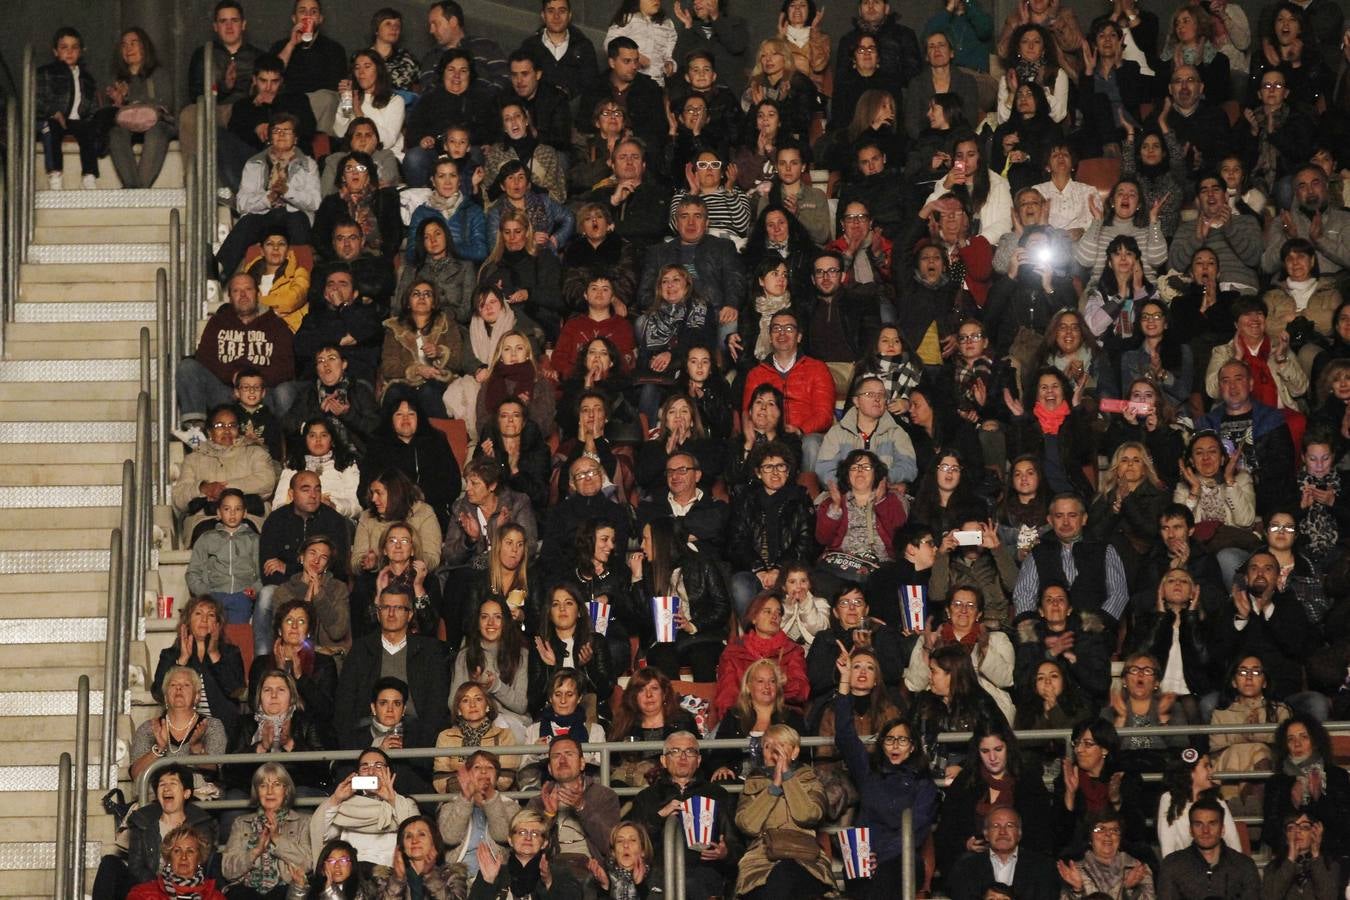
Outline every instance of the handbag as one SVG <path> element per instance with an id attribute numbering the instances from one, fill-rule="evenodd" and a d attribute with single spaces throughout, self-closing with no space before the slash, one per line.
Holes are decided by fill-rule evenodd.
<path id="1" fill-rule="evenodd" d="M 805 864 L 815 862 L 820 854 L 820 847 L 814 836 L 794 829 L 786 828 L 773 828 L 764 830 L 764 847 L 767 858 L 771 861 L 793 861 Z"/>
<path id="2" fill-rule="evenodd" d="M 869 552 L 854 554 L 837 550 L 827 552 L 820 558 L 820 566 L 835 576 L 852 583 L 862 583 L 880 566 L 880 560 Z"/>
<path id="3" fill-rule="evenodd" d="M 119 127 L 135 133 L 145 133 L 152 129 L 160 120 L 160 110 L 155 104 L 144 102 L 138 102 L 125 105 L 116 113 L 115 124 Z"/>

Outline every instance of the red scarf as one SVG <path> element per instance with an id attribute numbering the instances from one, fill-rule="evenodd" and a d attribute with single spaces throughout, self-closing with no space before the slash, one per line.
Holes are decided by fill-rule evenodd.
<path id="1" fill-rule="evenodd" d="M 977 623 L 963 638 L 958 639 L 955 633 L 953 624 L 949 622 L 942 625 L 939 630 L 940 643 L 944 646 L 958 644 L 969 654 L 974 650 L 983 634 L 982 626 Z"/>
<path id="2" fill-rule="evenodd" d="M 1235 340 L 1238 352 L 1237 358 L 1247 365 L 1253 379 L 1252 398 L 1261 403 L 1274 408 L 1280 407 L 1278 387 L 1268 364 L 1270 349 L 1270 342 L 1268 337 L 1263 338 L 1262 342 L 1254 354 L 1249 351 L 1246 343 L 1239 335 Z"/>
<path id="3" fill-rule="evenodd" d="M 975 810 L 978 819 L 982 822 L 984 818 L 996 805 L 1001 808 L 1014 806 L 1016 780 L 1006 769 L 1002 777 L 995 778 L 981 766 L 980 771 L 981 780 L 987 789 L 981 793 L 976 805 Z M 996 791 L 998 795 L 996 803 L 990 800 L 990 793 Z"/>
<path id="4" fill-rule="evenodd" d="M 1070 403 L 1063 402 L 1054 410 L 1049 410 L 1038 401 L 1033 408 L 1033 412 L 1039 423 L 1044 434 L 1057 435 L 1071 411 Z"/>
<path id="5" fill-rule="evenodd" d="M 1110 805 L 1108 780 L 1096 778 L 1080 770 L 1079 789 L 1086 802 L 1086 812 L 1090 814 L 1099 812 L 1105 809 Z"/>

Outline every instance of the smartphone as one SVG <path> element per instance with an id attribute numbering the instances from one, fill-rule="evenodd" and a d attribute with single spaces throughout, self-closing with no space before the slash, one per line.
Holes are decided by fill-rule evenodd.
<path id="1" fill-rule="evenodd" d="M 374 791 L 379 789 L 379 780 L 377 776 L 362 776 L 358 775 L 353 778 L 351 784 L 354 791 Z"/>
<path id="2" fill-rule="evenodd" d="M 983 540 L 983 532 L 978 530 L 973 530 L 965 531 L 959 530 L 951 533 L 958 546 L 979 546 Z"/>
<path id="3" fill-rule="evenodd" d="M 1100 411 L 1110 413 L 1120 413 L 1131 412 L 1137 417 L 1146 417 L 1154 412 L 1153 404 L 1139 401 L 1130 401 L 1108 398 L 1103 398 L 1098 403 Z"/>

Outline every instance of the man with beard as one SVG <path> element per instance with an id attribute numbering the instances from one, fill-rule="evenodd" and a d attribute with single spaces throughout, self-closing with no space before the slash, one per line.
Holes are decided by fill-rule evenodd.
<path id="1" fill-rule="evenodd" d="M 316 308 L 324 302 L 324 293 L 328 276 L 334 270 L 345 266 L 351 270 L 357 296 L 370 298 L 379 310 L 387 310 L 395 285 L 395 275 L 392 263 L 378 253 L 365 249 L 361 231 L 357 223 L 344 214 L 334 222 L 330 247 L 315 247 L 320 262 L 314 268 L 308 298 L 311 308 Z"/>
<path id="2" fill-rule="evenodd" d="M 1347 288 L 1347 272 L 1350 268 L 1350 211 L 1330 207 L 1328 179 L 1324 171 L 1317 165 L 1309 164 L 1298 169 L 1294 176 L 1295 203 L 1293 208 L 1278 215 L 1267 227 L 1265 249 L 1261 259 L 1261 267 L 1268 275 L 1279 272 L 1282 265 L 1281 248 L 1286 240 L 1296 237 L 1308 238 L 1317 249 L 1317 260 L 1322 276 L 1334 276 L 1344 296 Z"/>
<path id="3" fill-rule="evenodd" d="M 1293 486 L 1288 479 L 1297 467 L 1294 444 L 1289 428 L 1281 411 L 1252 398 L 1253 376 L 1246 362 L 1234 358 L 1223 365 L 1217 372 L 1219 401 L 1209 413 L 1195 422 L 1197 430 L 1209 429 L 1219 433 L 1230 452 L 1242 453 L 1242 465 L 1254 479 L 1258 513 L 1265 516 L 1284 500 L 1284 492 Z"/>
<path id="4" fill-rule="evenodd" d="M 1193 172 L 1217 166 L 1223 157 L 1234 149 L 1233 130 L 1223 109 L 1207 101 L 1204 95 L 1204 85 L 1198 70 L 1193 65 L 1181 65 L 1172 70 L 1168 84 L 1168 95 L 1171 100 L 1171 108 L 1167 115 L 1167 123 L 1184 149 L 1188 169 Z M 1158 128 L 1158 115 L 1162 112 L 1160 107 L 1144 124 L 1145 130 Z"/>
<path id="5" fill-rule="evenodd" d="M 1237 285 L 1238 292 L 1255 295 L 1260 281 L 1256 269 L 1260 263 L 1263 249 L 1259 225 L 1253 217 L 1235 214 L 1228 201 L 1225 184 L 1216 173 L 1206 173 L 1198 179 L 1195 205 L 1198 213 L 1194 228 L 1179 227 L 1170 246 L 1169 263 L 1177 271 L 1187 268 L 1196 251 L 1205 246 L 1214 252 L 1225 281 Z"/>
<path id="6" fill-rule="evenodd" d="M 834 380 L 836 396 L 846 396 L 856 361 L 870 351 L 880 326 L 879 295 L 877 283 L 843 285 L 846 269 L 844 259 L 838 252 L 824 251 L 816 257 L 813 272 L 814 294 L 804 298 L 800 307 L 806 332 L 805 351 L 807 355 L 826 363 Z"/>
<path id="7" fill-rule="evenodd" d="M 1250 555 L 1240 578 L 1235 578 L 1231 593 L 1232 608 L 1214 618 L 1210 646 L 1217 670 L 1228 671 L 1242 658 L 1253 655 L 1261 660 L 1266 674 L 1269 699 L 1282 701 L 1298 712 L 1303 712 L 1323 722 L 1331 713 L 1328 696 L 1315 691 L 1303 691 L 1304 662 L 1322 643 L 1316 629 L 1309 623 L 1302 604 L 1292 590 L 1278 590 L 1280 565 L 1272 553 L 1263 549 Z"/>

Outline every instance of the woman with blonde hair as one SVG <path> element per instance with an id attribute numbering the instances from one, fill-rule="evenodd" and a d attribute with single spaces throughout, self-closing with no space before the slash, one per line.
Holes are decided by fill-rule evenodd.
<path id="1" fill-rule="evenodd" d="M 1132 572 L 1158 541 L 1158 516 L 1170 500 L 1166 486 L 1158 474 L 1151 456 L 1144 444 L 1136 441 L 1128 441 L 1114 448 L 1109 466 L 1099 475 L 1097 493 L 1089 510 L 1086 536 L 1091 540 L 1108 541 L 1116 548 L 1126 572 Z"/>
<path id="2" fill-rule="evenodd" d="M 743 834 L 755 836 L 739 863 L 736 890 L 737 897 L 771 898 L 782 897 L 819 897 L 835 887 L 829 860 L 815 842 L 816 829 L 821 824 L 826 801 L 824 789 L 810 766 L 798 763 L 801 749 L 799 732 L 789 726 L 780 724 L 771 726 L 763 735 L 764 763 L 761 771 L 748 777 L 737 805 L 735 821 Z M 794 852 L 791 858 L 769 852 L 768 844 L 786 843 L 791 842 Z"/>
<path id="3" fill-rule="evenodd" d="M 639 404 L 641 412 L 654 420 L 662 398 L 662 386 L 673 386 L 679 373 L 684 369 L 684 357 L 693 346 L 716 347 L 719 343 L 717 314 L 695 288 L 692 276 L 682 265 L 664 265 L 657 274 L 655 289 L 645 311 L 638 317 L 635 329 L 638 363 L 636 375 L 645 380 Z"/>
<path id="4" fill-rule="evenodd" d="M 756 54 L 757 61 L 741 100 L 742 109 L 748 111 L 755 105 L 766 99 L 777 101 L 779 105 L 783 130 L 801 140 L 808 136 L 811 119 L 819 105 L 819 97 L 810 78 L 796 70 L 791 44 L 784 38 L 772 37 L 761 42 Z"/>
<path id="5" fill-rule="evenodd" d="M 640 824 L 626 820 L 618 823 L 610 832 L 608 857 L 602 862 L 591 857 L 588 865 L 590 873 L 606 897 L 619 898 L 639 896 L 639 891 L 650 890 L 652 882 L 654 851 L 647 829 Z"/>
<path id="6" fill-rule="evenodd" d="M 478 747 L 488 749 L 520 743 L 509 728 L 498 725 L 499 707 L 487 688 L 475 681 L 466 681 L 458 685 L 452 696 L 450 707 L 454 724 L 439 733 L 436 743 L 437 748 Z M 456 777 L 463 767 L 466 756 L 438 756 L 434 761 L 433 786 L 438 793 L 448 793 L 458 788 Z M 498 790 L 507 790 L 512 786 L 520 759 L 514 756 L 500 756 L 500 767 L 496 785 Z"/>
<path id="7" fill-rule="evenodd" d="M 540 324 L 551 341 L 556 340 L 566 310 L 562 292 L 562 269 L 556 252 L 571 238 L 572 222 L 570 211 L 565 228 L 554 223 L 552 217 L 543 222 L 533 213 L 528 199 L 523 208 L 514 208 L 504 200 L 494 206 L 488 218 L 489 233 L 497 235 L 495 245 L 479 272 L 479 284 L 497 286 L 507 302 L 526 311 L 532 319 Z M 519 163 L 505 164 L 502 171 L 506 174 Z M 507 184 L 513 183 L 512 176 L 506 175 Z M 540 252 L 545 245 L 553 252 Z"/>
<path id="8" fill-rule="evenodd" d="M 476 400 L 475 418 L 482 428 L 489 430 L 486 426 L 504 401 L 512 398 L 520 400 L 527 407 L 530 420 L 546 435 L 554 428 L 556 408 L 553 381 L 545 375 L 533 345 L 524 332 L 517 330 L 503 334 L 497 344 Z"/>
<path id="9" fill-rule="evenodd" d="M 497 347 L 507 333 L 522 333 L 530 336 L 532 347 L 541 346 L 543 337 L 541 329 L 521 309 L 515 308 L 508 302 L 506 293 L 497 285 L 488 283 L 479 286 L 474 299 L 474 310 L 468 326 L 469 345 L 476 367 L 472 376 L 456 379 L 447 387 L 442 399 L 451 417 L 464 420 L 471 442 L 477 438 L 477 399 L 482 383 L 488 379 L 490 363 L 497 354 Z"/>
<path id="10" fill-rule="evenodd" d="M 740 692 L 735 703 L 718 724 L 715 739 L 745 739 L 749 749 L 707 750 L 705 766 L 713 781 L 743 780 L 762 765 L 762 738 L 769 728 L 781 723 L 803 731 L 805 722 L 799 713 L 785 706 L 786 674 L 773 658 L 761 658 L 747 667 L 741 680 Z"/>

